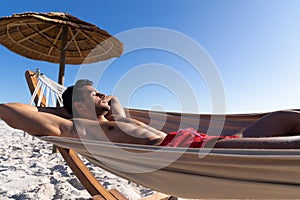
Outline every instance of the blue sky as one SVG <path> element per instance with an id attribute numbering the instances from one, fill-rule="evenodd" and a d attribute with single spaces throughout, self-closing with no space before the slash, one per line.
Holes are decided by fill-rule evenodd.
<path id="1" fill-rule="evenodd" d="M 0 10 L 1 16 L 9 16 L 15 13 L 20 13 L 29 11 L 40 12 L 49 12 L 54 11 L 67 12 L 81 19 L 94 24 L 116 36 L 129 30 L 146 27 L 156 27 L 169 29 L 185 35 L 203 47 L 213 61 L 220 76 L 224 87 L 226 112 L 231 113 L 259 112 L 300 107 L 300 92 L 298 88 L 300 81 L 300 1 L 296 0 L 200 0 L 180 0 L 124 1 L 120 0 L 102 1 L 98 0 L 74 1 L 66 1 L 52 0 L 46 1 L 28 0 L 25 4 L 23 0 L 12 1 L 0 1 Z M 114 94 L 114 89 L 119 80 L 133 69 L 143 66 L 149 67 L 161 65 L 181 74 L 192 88 L 197 102 L 198 107 L 183 108 L 181 104 L 190 102 L 190 94 L 187 92 L 185 97 L 179 96 L 166 85 L 154 84 L 144 85 L 133 91 L 127 91 L 131 94 L 130 99 L 121 100 L 126 107 L 177 111 L 182 112 L 201 112 L 208 113 L 212 112 L 211 94 L 202 76 L 196 76 L 190 64 L 180 57 L 168 52 L 155 49 L 143 49 L 143 50 L 131 52 L 115 60 L 112 66 L 106 71 L 97 87 L 101 91 Z M 0 76 L 1 83 L 0 88 L 1 95 L 0 102 L 19 102 L 28 103 L 30 99 L 29 92 L 24 77 L 25 70 L 38 68 L 50 77 L 56 80 L 58 72 L 58 65 L 41 61 L 36 61 L 21 57 L 0 45 L 0 54 L 2 70 Z M 67 65 L 65 85 L 73 84 L 80 68 L 85 66 Z M 181 84 L 176 86 L 182 91 L 186 90 Z M 179 80 L 170 78 L 174 83 Z M 138 76 L 138 80 L 146 77 Z M 126 84 L 121 87 L 126 88 Z"/>

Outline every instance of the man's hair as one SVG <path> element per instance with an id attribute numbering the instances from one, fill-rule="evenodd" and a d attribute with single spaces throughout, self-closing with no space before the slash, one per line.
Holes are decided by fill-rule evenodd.
<path id="1" fill-rule="evenodd" d="M 66 89 L 62 95 L 63 103 L 66 110 L 72 115 L 73 115 L 72 106 L 73 108 L 73 102 L 75 102 L 84 101 L 82 91 L 83 93 L 83 91 L 79 89 L 87 85 L 90 86 L 94 85 L 93 84 L 93 82 L 89 80 L 83 79 L 76 81 L 75 85 L 71 86 Z"/>

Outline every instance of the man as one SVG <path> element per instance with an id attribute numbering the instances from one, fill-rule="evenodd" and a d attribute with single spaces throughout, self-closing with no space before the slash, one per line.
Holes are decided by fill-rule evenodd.
<path id="1" fill-rule="evenodd" d="M 73 105 L 73 113 L 76 118 L 68 119 L 63 118 L 59 116 L 69 117 L 64 113 L 58 113 L 56 109 L 50 108 L 37 108 L 37 107 L 24 104 L 15 103 L 1 104 L 0 107 L 0 118 L 13 128 L 21 129 L 33 135 L 40 136 L 46 135 L 49 136 L 56 136 L 82 138 L 96 140 L 118 142 L 155 145 L 159 144 L 162 141 L 166 134 L 151 127 L 150 127 L 139 121 L 127 118 L 124 111 L 116 97 L 110 96 L 107 97 L 97 91 L 91 86 L 91 82 L 87 81 L 78 81 L 75 87 Z M 68 88 L 66 92 L 70 92 L 70 88 Z M 109 100 L 111 105 L 107 105 Z M 65 92 L 64 97 L 66 99 L 66 94 Z M 52 113 L 58 114 L 54 116 Z M 80 132 L 76 130 L 80 128 Z M 113 115 L 114 120 L 111 119 Z"/>
<path id="2" fill-rule="evenodd" d="M 14 128 L 21 129 L 33 135 L 39 136 L 43 135 L 81 138 L 95 140 L 108 141 L 120 143 L 126 143 L 150 145 L 159 145 L 166 146 L 203 147 L 208 142 L 212 141 L 216 143 L 214 147 L 229 148 L 300 148 L 300 113 L 291 111 L 280 111 L 269 114 L 247 128 L 243 133 L 243 138 L 231 137 L 211 137 L 198 133 L 192 129 L 188 129 L 168 134 L 153 128 L 139 121 L 127 117 L 123 108 L 116 97 L 112 96 L 106 96 L 100 93 L 92 86 L 92 82 L 85 80 L 80 80 L 73 86 L 68 88 L 63 95 L 65 109 L 70 113 L 68 114 L 61 112 L 58 113 L 56 109 L 40 108 L 24 104 L 14 103 L 0 104 L 0 116 L 6 123 Z M 74 117 L 68 120 L 59 116 L 69 117 L 71 113 Z M 289 137 L 279 137 L 281 136 L 291 136 Z"/>

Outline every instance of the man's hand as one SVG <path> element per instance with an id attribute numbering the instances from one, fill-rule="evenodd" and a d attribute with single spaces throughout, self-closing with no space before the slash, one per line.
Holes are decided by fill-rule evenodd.
<path id="1" fill-rule="evenodd" d="M 110 121 L 114 121 L 114 117 L 117 116 L 123 117 L 126 118 L 126 114 L 123 107 L 116 96 L 106 96 L 105 98 L 108 102 L 111 108 L 108 113 L 105 117 Z"/>

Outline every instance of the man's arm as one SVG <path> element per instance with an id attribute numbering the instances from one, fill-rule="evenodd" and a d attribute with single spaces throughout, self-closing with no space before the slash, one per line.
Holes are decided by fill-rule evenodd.
<path id="1" fill-rule="evenodd" d="M 67 119 L 71 119 L 72 117 L 73 116 L 69 113 L 68 112 L 64 107 L 37 107 L 38 111 L 40 112 L 44 112 L 59 116 L 60 117 Z"/>
<path id="2" fill-rule="evenodd" d="M 25 104 L 15 103 L 9 103 L 7 104 L 0 104 L 0 118 L 6 122 L 10 126 L 14 128 L 24 130 L 32 135 L 41 136 L 63 136 L 76 137 L 76 133 L 72 121 L 68 120 L 62 118 L 51 114 L 42 112 L 38 112 L 38 109 L 34 106 L 29 105 Z"/>
<path id="3" fill-rule="evenodd" d="M 114 120 L 114 116 L 126 117 L 126 114 L 123 107 L 120 102 L 116 96 L 107 96 L 105 97 L 107 101 L 108 101 L 111 108 L 108 113 L 105 117 L 110 121 L 113 121 Z"/>

